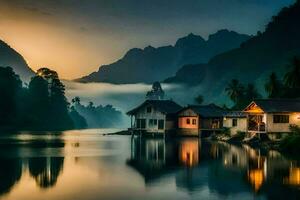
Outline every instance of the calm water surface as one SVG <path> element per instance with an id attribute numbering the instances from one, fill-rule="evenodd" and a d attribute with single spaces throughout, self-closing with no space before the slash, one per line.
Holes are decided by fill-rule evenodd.
<path id="1" fill-rule="evenodd" d="M 205 141 L 201 141 L 196 138 L 189 138 L 172 140 L 131 138 L 130 136 L 103 136 L 102 133 L 112 132 L 114 130 L 84 130 L 82 131 L 68 131 L 60 133 L 23 133 L 6 135 L 1 133 L 0 142 L 0 199 L 15 200 L 32 200 L 39 199 L 48 200 L 103 199 L 107 200 L 132 199 L 140 200 L 155 199 L 278 199 L 300 199 L 300 161 L 289 159 L 274 151 L 264 152 L 245 146 L 236 146 L 223 143 L 212 143 Z"/>

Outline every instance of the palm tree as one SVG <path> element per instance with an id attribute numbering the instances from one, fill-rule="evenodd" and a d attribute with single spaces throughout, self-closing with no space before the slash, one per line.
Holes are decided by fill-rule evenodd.
<path id="1" fill-rule="evenodd" d="M 294 57 L 291 63 L 291 64 L 287 65 L 292 69 L 290 71 L 286 73 L 284 77 L 284 81 L 285 85 L 289 88 L 300 88 L 300 59 L 299 59 L 296 57 Z"/>
<path id="2" fill-rule="evenodd" d="M 79 97 L 75 96 L 77 97 L 75 97 L 71 100 L 73 104 L 78 105 L 79 105 L 81 101 Z"/>
<path id="3" fill-rule="evenodd" d="M 245 96 L 247 101 L 250 101 L 254 99 L 261 98 L 261 96 L 255 87 L 255 85 L 253 84 L 248 84 L 245 90 Z"/>
<path id="4" fill-rule="evenodd" d="M 229 97 L 233 102 L 237 104 L 239 100 L 243 96 L 244 88 L 242 84 L 240 84 L 240 82 L 236 79 L 232 79 L 231 81 L 225 89 L 226 92 Z"/>
<path id="5" fill-rule="evenodd" d="M 281 83 L 278 79 L 276 73 L 272 72 L 267 81 L 265 84 L 265 89 L 268 94 L 268 97 L 271 98 L 277 98 L 281 96 L 281 91 L 280 91 L 282 87 Z"/>

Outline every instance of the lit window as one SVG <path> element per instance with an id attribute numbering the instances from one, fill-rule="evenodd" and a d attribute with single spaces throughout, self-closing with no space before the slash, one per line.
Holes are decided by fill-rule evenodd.
<path id="1" fill-rule="evenodd" d="M 289 123 L 289 115 L 273 115 L 273 123 Z"/>
<path id="2" fill-rule="evenodd" d="M 192 122 L 193 125 L 196 125 L 196 119 L 193 119 Z"/>
<path id="3" fill-rule="evenodd" d="M 187 124 L 190 124 L 190 120 L 189 117 L 186 121 Z"/>

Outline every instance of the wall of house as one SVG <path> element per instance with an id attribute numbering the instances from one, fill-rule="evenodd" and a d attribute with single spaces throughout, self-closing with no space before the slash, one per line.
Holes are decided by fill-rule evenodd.
<path id="1" fill-rule="evenodd" d="M 226 119 L 223 119 L 223 127 L 230 128 L 231 134 L 232 135 L 236 134 L 238 131 L 245 132 L 247 131 L 247 118 L 236 118 L 226 117 Z M 232 123 L 233 119 L 237 119 L 237 126 L 234 126 L 233 128 Z"/>
<path id="2" fill-rule="evenodd" d="M 137 119 L 146 119 L 146 128 L 143 130 L 146 130 L 148 132 L 159 133 L 163 133 L 166 131 L 174 129 L 177 127 L 177 118 L 175 117 L 167 118 L 165 114 L 159 111 L 152 106 L 148 105 L 146 105 L 139 110 L 135 116 L 135 126 L 137 123 Z M 164 129 L 158 129 L 158 120 L 165 120 L 164 121 Z M 157 120 L 157 124 L 155 125 L 150 125 L 149 122 L 152 118 L 153 119 Z M 150 107 L 151 107 L 151 112 L 147 112 L 147 108 Z"/>
<path id="3" fill-rule="evenodd" d="M 294 124 L 300 126 L 300 113 L 290 113 L 286 114 L 289 115 L 289 123 L 273 123 L 273 116 L 277 114 L 283 114 L 281 113 L 273 113 L 269 114 L 270 113 L 266 114 L 266 122 L 267 120 L 266 128 L 268 133 L 279 133 L 290 132 L 289 127 L 290 125 Z"/>
<path id="4" fill-rule="evenodd" d="M 200 129 L 206 130 L 219 129 L 223 127 L 223 118 L 202 118 L 200 122 Z"/>
<path id="5" fill-rule="evenodd" d="M 197 114 L 191 109 L 186 109 L 178 114 L 178 126 L 177 135 L 184 136 L 199 136 L 199 120 L 200 120 Z M 196 124 L 192 125 L 193 119 L 196 119 Z M 187 123 L 187 119 L 190 119 L 190 124 Z"/>
<path id="6" fill-rule="evenodd" d="M 197 129 L 199 124 L 198 121 L 198 117 L 196 116 L 192 116 L 194 117 L 179 117 L 178 120 L 178 128 L 196 129 Z M 196 121 L 195 125 L 194 123 L 193 125 L 193 121 Z M 189 119 L 189 124 L 188 122 Z"/>

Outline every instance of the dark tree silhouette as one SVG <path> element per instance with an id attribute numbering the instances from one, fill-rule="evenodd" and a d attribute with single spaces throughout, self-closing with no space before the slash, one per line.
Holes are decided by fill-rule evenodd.
<path id="1" fill-rule="evenodd" d="M 299 59 L 296 57 L 294 57 L 292 61 L 288 66 L 291 70 L 286 73 L 284 77 L 284 82 L 287 87 L 292 88 L 300 88 L 300 59 Z"/>
<path id="2" fill-rule="evenodd" d="M 49 96 L 48 87 L 48 82 L 43 78 L 39 76 L 34 76 L 31 80 L 29 84 L 28 91 L 28 106 L 26 111 L 28 114 L 29 119 L 29 123 L 25 124 L 28 127 L 45 128 L 49 126 L 50 126 L 48 119 L 48 115 L 50 108 Z"/>
<path id="3" fill-rule="evenodd" d="M 245 97 L 246 101 L 251 101 L 258 98 L 261 98 L 261 96 L 257 90 L 255 86 L 256 85 L 249 83 L 251 84 L 248 84 L 245 90 Z"/>
<path id="4" fill-rule="evenodd" d="M 278 79 L 276 73 L 272 72 L 267 81 L 265 84 L 265 89 L 268 94 L 268 97 L 271 98 L 280 98 L 282 96 L 282 92 L 281 91 L 283 88 L 282 84 Z"/>
<path id="5" fill-rule="evenodd" d="M 49 123 L 55 125 L 56 128 L 61 130 L 65 129 L 69 129 L 73 128 L 74 125 L 72 120 L 69 115 L 69 104 L 65 96 L 65 87 L 59 78 L 57 72 L 54 71 L 47 68 L 42 68 L 37 71 L 37 74 L 48 82 L 49 100 L 49 108 L 48 117 Z"/>
<path id="6" fill-rule="evenodd" d="M 22 83 L 18 75 L 15 74 L 12 68 L 8 67 L 0 67 L 0 90 L 1 94 L 0 103 L 0 126 L 11 126 L 16 124 L 13 124 L 17 121 L 18 113 L 17 114 L 18 101 L 21 99 L 18 99 L 18 93 L 19 95 L 22 89 Z"/>
<path id="7" fill-rule="evenodd" d="M 234 105 L 232 108 L 233 109 L 238 110 L 242 109 L 247 105 L 254 99 L 261 98 L 261 96 L 257 90 L 254 84 L 249 83 L 245 88 L 237 79 L 233 79 L 228 85 L 225 89 L 230 99 L 233 101 Z"/>
<path id="8" fill-rule="evenodd" d="M 146 95 L 146 99 L 153 100 L 160 100 L 164 99 L 164 96 L 165 94 L 162 88 L 160 83 L 158 82 L 154 82 L 152 86 L 152 90 L 148 91 Z"/>
<path id="9" fill-rule="evenodd" d="M 97 128 L 118 127 L 123 127 L 124 125 L 123 117 L 121 112 L 117 110 L 111 105 L 102 106 L 102 105 L 95 106 L 93 102 L 89 102 L 88 105 L 82 105 L 79 97 L 76 97 L 72 100 L 71 115 L 76 127 L 78 125 L 78 121 L 73 118 L 74 116 L 73 114 L 78 115 L 72 112 L 75 111 L 80 115 L 86 119 L 87 124 L 89 128 Z"/>
<path id="10" fill-rule="evenodd" d="M 242 84 L 236 79 L 232 79 L 230 83 L 229 83 L 225 89 L 226 92 L 230 99 L 236 104 L 237 104 L 242 97 L 243 96 L 244 88 Z"/>

